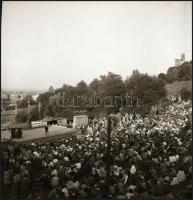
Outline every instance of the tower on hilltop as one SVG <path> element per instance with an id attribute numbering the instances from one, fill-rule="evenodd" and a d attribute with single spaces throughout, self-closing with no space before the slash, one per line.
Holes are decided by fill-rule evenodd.
<path id="1" fill-rule="evenodd" d="M 183 54 L 185 53 L 181 54 L 181 62 L 185 62 L 185 54 Z"/>
<path id="2" fill-rule="evenodd" d="M 175 66 L 177 66 L 182 65 L 185 61 L 185 54 L 183 53 L 182 52 L 181 57 L 180 59 L 175 59 Z"/>

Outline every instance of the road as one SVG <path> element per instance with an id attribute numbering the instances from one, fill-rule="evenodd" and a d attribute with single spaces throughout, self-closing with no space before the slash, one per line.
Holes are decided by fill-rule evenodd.
<path id="1" fill-rule="evenodd" d="M 49 129 L 48 136 L 46 136 L 44 127 L 42 128 L 36 128 L 27 130 L 23 130 L 23 137 L 21 138 L 14 138 L 14 141 L 19 142 L 31 141 L 32 140 L 47 138 L 52 138 L 56 136 L 61 136 L 66 134 L 78 132 L 76 130 L 69 128 L 67 128 L 63 126 L 58 126 L 56 127 L 50 127 Z M 11 131 L 2 131 L 1 134 L 1 141 L 7 140 L 10 139 L 11 135 Z"/>

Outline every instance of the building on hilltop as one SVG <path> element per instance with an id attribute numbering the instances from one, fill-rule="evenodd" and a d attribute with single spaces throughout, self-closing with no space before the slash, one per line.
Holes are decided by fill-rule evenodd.
<path id="1" fill-rule="evenodd" d="M 185 53 L 181 54 L 181 58 L 179 59 L 175 59 L 175 66 L 177 66 L 182 65 L 185 61 L 185 54 L 183 54 Z"/>
<path id="2" fill-rule="evenodd" d="M 23 100 L 25 95 L 22 93 L 18 93 L 14 94 L 10 94 L 10 99 L 12 103 L 16 103 L 14 102 L 19 101 Z"/>

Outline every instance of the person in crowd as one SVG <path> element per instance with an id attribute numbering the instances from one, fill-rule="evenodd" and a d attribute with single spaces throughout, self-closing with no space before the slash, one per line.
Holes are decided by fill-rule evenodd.
<path id="1" fill-rule="evenodd" d="M 48 136 L 48 126 L 46 124 L 45 129 L 46 136 Z"/>

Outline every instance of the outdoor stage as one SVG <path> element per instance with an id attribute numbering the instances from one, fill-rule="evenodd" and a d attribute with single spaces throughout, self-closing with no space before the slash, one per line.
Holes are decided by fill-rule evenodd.
<path id="1" fill-rule="evenodd" d="M 20 143 L 25 143 L 32 142 L 43 141 L 52 139 L 56 138 L 60 138 L 64 137 L 78 134 L 81 131 L 73 129 L 64 127 L 65 126 L 58 126 L 56 127 L 50 127 L 49 129 L 48 136 L 46 136 L 44 127 L 42 128 L 36 128 L 28 130 L 23 130 L 23 137 L 21 138 L 14 138 L 13 141 Z M 11 131 L 1 131 L 1 142 L 3 142 L 10 139 L 11 135 Z"/>

